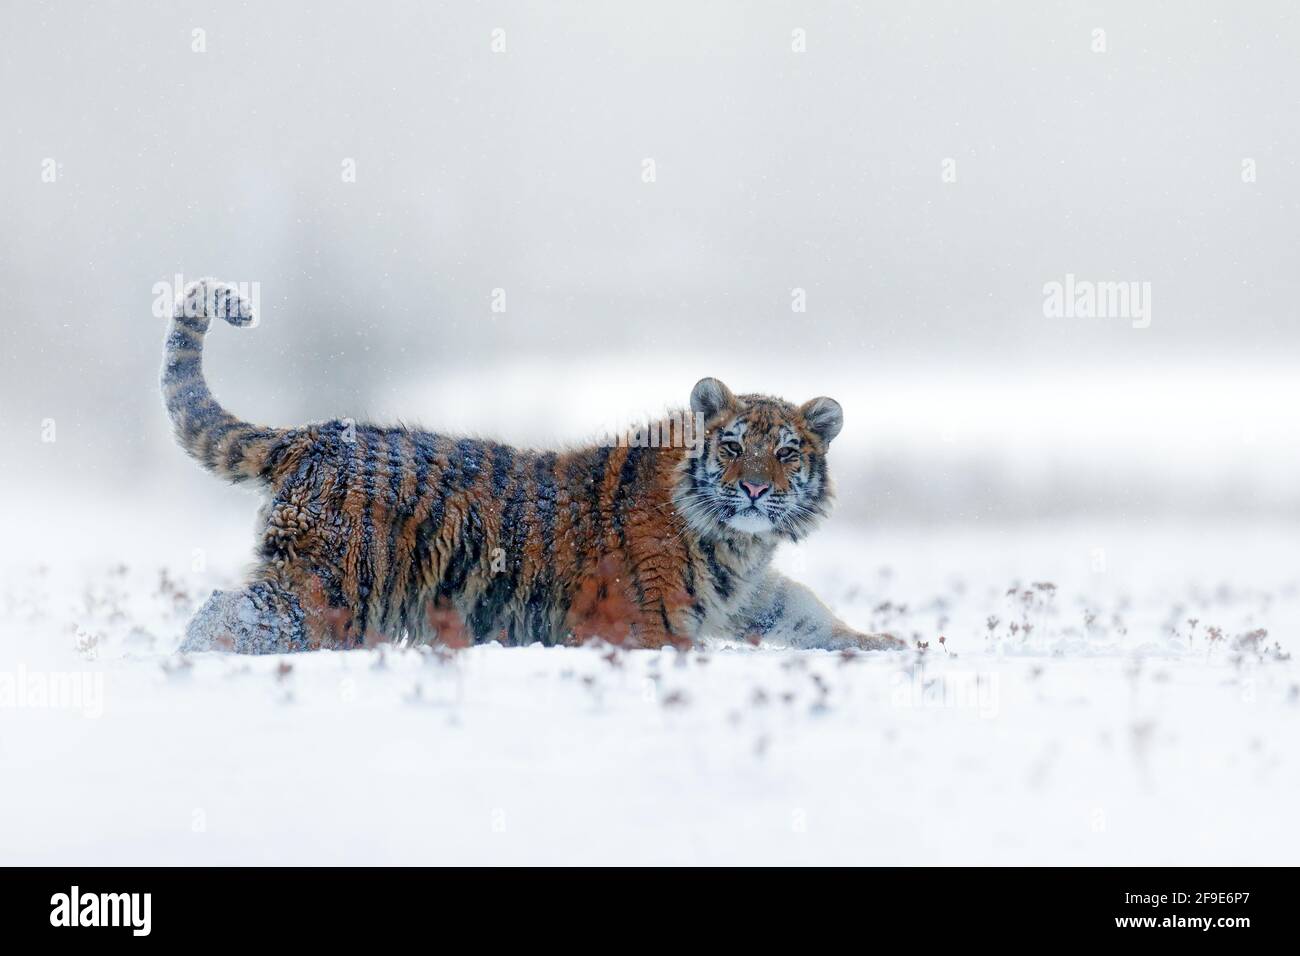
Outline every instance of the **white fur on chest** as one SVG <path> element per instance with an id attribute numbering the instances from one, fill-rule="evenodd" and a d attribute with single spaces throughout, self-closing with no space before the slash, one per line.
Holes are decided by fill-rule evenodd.
<path id="1" fill-rule="evenodd" d="M 700 626 L 701 635 L 722 632 L 738 612 L 749 604 L 763 580 L 776 546 L 774 541 L 758 536 L 736 539 L 721 539 L 713 541 L 713 553 L 718 568 L 725 573 L 725 586 L 719 586 L 716 575 L 708 570 L 708 561 L 704 562 L 705 573 L 696 577 L 696 597 L 705 608 L 705 614 Z"/>

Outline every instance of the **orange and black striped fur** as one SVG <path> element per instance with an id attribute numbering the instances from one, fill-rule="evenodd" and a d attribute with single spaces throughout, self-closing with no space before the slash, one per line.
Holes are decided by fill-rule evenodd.
<path id="1" fill-rule="evenodd" d="M 706 636 L 765 640 L 802 647 L 875 648 L 897 645 L 890 637 L 859 634 L 840 622 L 806 589 L 768 568 L 778 540 L 799 540 L 824 515 L 831 495 L 825 455 L 842 422 L 840 406 L 822 397 L 798 406 L 764 395 L 734 395 L 716 379 L 703 379 L 693 390 L 687 421 L 703 422 L 698 442 L 651 448 L 612 444 L 561 452 L 522 450 L 489 441 L 338 421 L 286 429 L 257 426 L 237 419 L 215 402 L 200 367 L 204 337 L 214 316 L 245 326 L 253 317 L 230 288 L 205 280 L 190 287 L 169 328 L 162 379 L 165 402 L 181 446 L 208 470 L 231 481 L 257 484 L 266 496 L 259 518 L 258 563 L 241 591 L 214 593 L 189 624 L 183 648 L 265 653 L 360 646 L 380 641 L 569 644 L 595 637 L 632 646 L 688 645 Z"/>

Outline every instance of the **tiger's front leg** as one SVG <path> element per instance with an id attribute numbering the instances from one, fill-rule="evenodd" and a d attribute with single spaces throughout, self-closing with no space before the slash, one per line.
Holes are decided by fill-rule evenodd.
<path id="1" fill-rule="evenodd" d="M 732 618 L 731 626 L 744 638 L 788 646 L 793 648 L 883 650 L 904 648 L 906 643 L 888 634 L 867 634 L 856 631 L 841 621 L 805 586 L 769 569 L 743 609 Z"/>

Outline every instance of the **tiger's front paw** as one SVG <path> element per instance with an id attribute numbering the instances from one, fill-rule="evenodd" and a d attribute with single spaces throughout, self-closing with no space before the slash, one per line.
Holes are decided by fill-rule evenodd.
<path id="1" fill-rule="evenodd" d="M 874 634 L 858 634 L 860 648 L 866 650 L 904 650 L 908 647 L 905 641 L 891 634 L 883 632 Z"/>
<path id="2" fill-rule="evenodd" d="M 879 650 L 905 650 L 907 646 L 906 642 L 888 633 L 879 633 L 869 634 L 845 628 L 835 635 L 835 643 L 838 648 L 845 649 L 874 651 Z"/>

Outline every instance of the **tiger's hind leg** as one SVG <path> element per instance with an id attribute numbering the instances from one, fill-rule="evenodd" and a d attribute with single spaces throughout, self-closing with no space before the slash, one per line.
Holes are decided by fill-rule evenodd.
<path id="1" fill-rule="evenodd" d="M 180 648 L 180 652 L 221 651 L 252 654 L 287 653 L 311 649 L 301 603 L 291 591 L 273 582 L 255 582 L 242 591 L 215 591 L 190 621 Z"/>

